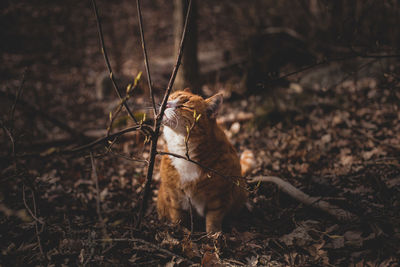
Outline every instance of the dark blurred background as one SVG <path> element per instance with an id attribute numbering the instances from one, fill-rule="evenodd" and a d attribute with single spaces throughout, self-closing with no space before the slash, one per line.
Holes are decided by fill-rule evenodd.
<path id="1" fill-rule="evenodd" d="M 192 51 L 186 52 L 196 56 L 198 62 L 189 81 L 176 83 L 195 87 L 196 92 L 211 93 L 222 81 L 224 89 L 239 95 L 268 92 L 277 81 L 285 85 L 286 79 L 277 79 L 286 74 L 317 63 L 341 59 L 363 57 L 371 55 L 392 55 L 397 53 L 400 41 L 399 26 L 400 9 L 398 1 L 369 0 L 345 1 L 302 0 L 294 1 L 199 1 L 194 11 L 197 15 L 197 46 L 188 45 L 190 49 L 199 49 L 196 53 Z M 90 1 L 1 1 L 0 55 L 2 63 L 0 67 L 1 91 L 15 94 L 26 68 L 24 98 L 40 109 L 62 117 L 72 125 L 84 112 L 88 122 L 92 119 L 87 113 L 86 102 L 103 98 L 107 77 L 105 65 L 101 54 L 94 14 Z M 123 79 L 130 79 L 140 71 L 144 71 L 135 1 L 99 1 L 99 10 L 103 25 L 107 49 L 115 75 Z M 173 3 L 153 0 L 142 2 L 145 33 L 154 82 L 158 96 L 166 86 L 176 51 L 174 40 L 180 37 L 176 32 L 177 17 L 177 0 Z M 192 68 L 192 60 L 182 66 L 182 70 Z M 7 104 L 3 102 L 1 112 L 5 113 Z M 72 109 L 82 112 L 67 112 Z"/>
<path id="2" fill-rule="evenodd" d="M 223 68 L 237 66 L 240 72 L 234 75 L 247 76 L 244 90 L 254 90 L 257 82 L 266 82 L 269 77 L 323 60 L 352 55 L 385 54 L 394 54 L 398 49 L 400 35 L 398 26 L 399 18 L 399 2 L 374 0 L 366 1 L 331 1 L 315 0 L 277 1 L 255 0 L 253 1 L 202 1 L 197 4 L 198 44 L 198 56 L 203 74 L 209 74 Z M 2 84 L 8 84 L 21 76 L 22 69 L 26 67 L 35 78 L 27 79 L 27 83 L 41 83 L 43 88 L 37 88 L 42 94 L 51 83 L 51 93 L 56 94 L 62 84 L 55 85 L 49 81 L 59 75 L 66 75 L 62 82 L 81 81 L 80 88 L 69 89 L 83 92 L 105 67 L 101 56 L 94 16 L 90 1 L 2 1 L 0 18 L 2 27 L 0 34 L 0 51 L 2 59 L 1 72 Z M 98 5 L 103 22 L 106 42 L 115 74 L 132 75 L 143 68 L 135 1 L 99 1 Z M 144 24 L 150 60 L 154 61 L 155 83 L 165 86 L 165 80 L 156 81 L 157 75 L 164 75 L 171 70 L 162 68 L 174 54 L 174 4 L 163 1 L 143 1 Z"/>
<path id="3" fill-rule="evenodd" d="M 365 1 L 332 1 L 314 0 L 280 1 L 255 0 L 251 1 L 199 1 L 193 11 L 197 18 L 192 29 L 197 31 L 188 42 L 189 60 L 184 62 L 179 75 L 186 69 L 191 72 L 186 78 L 178 77 L 176 88 L 191 86 L 197 93 L 210 94 L 214 91 L 224 89 L 226 95 L 243 95 L 269 93 L 276 85 L 287 86 L 288 79 L 278 78 L 308 66 L 327 62 L 344 61 L 338 68 L 353 72 L 364 62 L 355 60 L 373 55 L 385 56 L 396 55 L 400 41 L 398 22 L 400 15 L 399 2 L 375 0 Z M 73 127 L 77 124 L 84 128 L 96 127 L 95 119 L 109 112 L 102 107 L 95 109 L 86 103 L 105 104 L 104 95 L 114 97 L 101 53 L 94 13 L 90 1 L 1 1 L 0 55 L 2 63 L 0 67 L 2 114 L 9 112 L 25 70 L 23 98 L 37 109 L 63 119 L 65 123 Z M 123 87 L 140 71 L 144 71 L 135 1 L 98 1 L 99 11 L 103 25 L 106 45 L 114 73 Z M 172 3 L 154 0 L 142 2 L 144 27 L 157 102 L 167 83 L 173 65 L 177 41 L 180 37 L 182 19 L 176 19 L 177 15 L 183 16 L 181 0 L 176 0 Z M 36 138 L 48 135 L 46 122 L 35 122 L 35 112 L 28 112 L 18 123 Z M 316 80 L 329 79 L 330 71 L 320 72 Z M 142 82 L 142 91 L 135 94 L 147 93 L 146 83 Z M 306 78 L 304 83 L 310 84 L 317 81 Z M 143 105 L 149 106 L 148 98 L 144 97 Z M 381 66 L 388 67 L 388 62 L 380 61 Z M 52 129 L 54 135 L 58 129 Z"/>

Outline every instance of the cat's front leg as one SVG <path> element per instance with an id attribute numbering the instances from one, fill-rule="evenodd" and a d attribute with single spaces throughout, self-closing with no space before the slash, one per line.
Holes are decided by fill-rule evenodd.
<path id="1" fill-rule="evenodd" d="M 206 232 L 209 233 L 214 233 L 218 232 L 222 230 L 222 223 L 225 213 L 221 210 L 211 210 L 213 211 L 208 211 L 206 214 Z"/>
<path id="2" fill-rule="evenodd" d="M 158 195 L 157 204 L 157 208 L 158 214 L 160 219 L 166 219 L 174 223 L 179 223 L 183 221 L 184 217 L 183 211 L 178 198 L 179 196 L 175 194 L 166 188 L 162 184 L 160 187 Z"/>

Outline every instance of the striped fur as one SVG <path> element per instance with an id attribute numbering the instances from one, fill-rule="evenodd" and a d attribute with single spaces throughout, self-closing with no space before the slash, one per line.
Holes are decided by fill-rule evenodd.
<path id="1" fill-rule="evenodd" d="M 217 172 L 218 174 L 182 159 L 171 156 L 163 156 L 160 169 L 161 182 L 158 194 L 157 208 L 160 219 L 164 218 L 176 223 L 183 221 L 185 212 L 190 208 L 190 202 L 199 215 L 205 217 L 207 233 L 221 231 L 222 221 L 226 215 L 239 212 L 247 199 L 247 192 L 244 188 L 245 182 L 241 175 L 241 167 L 237 152 L 228 140 L 222 129 L 218 126 L 215 119 L 222 102 L 222 96 L 218 94 L 207 99 L 202 98 L 187 91 L 177 91 L 170 96 L 163 122 L 164 126 L 164 137 L 167 143 L 166 148 L 169 152 L 185 156 L 186 152 L 185 139 L 187 132 L 187 126 L 192 125 L 197 117 L 201 114 L 199 119 L 191 131 L 188 146 L 189 158 Z"/>

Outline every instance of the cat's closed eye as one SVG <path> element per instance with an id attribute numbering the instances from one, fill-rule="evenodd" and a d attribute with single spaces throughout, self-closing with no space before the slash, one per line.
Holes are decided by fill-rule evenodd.
<path id="1" fill-rule="evenodd" d="M 189 99 L 181 99 L 178 105 L 177 104 L 177 108 L 181 108 L 192 109 L 194 108 L 188 103 L 189 101 Z"/>
<path id="2" fill-rule="evenodd" d="M 194 107 L 184 104 L 183 104 L 178 107 L 182 108 L 187 109 L 191 111 L 195 110 L 194 109 Z"/>
<path id="3" fill-rule="evenodd" d="M 179 103 L 180 102 L 179 104 L 182 105 L 188 102 L 190 100 L 188 99 L 184 98 L 186 99 L 180 99 Z"/>

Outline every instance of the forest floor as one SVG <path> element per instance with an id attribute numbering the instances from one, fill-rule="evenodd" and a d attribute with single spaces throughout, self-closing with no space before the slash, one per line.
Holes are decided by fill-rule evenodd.
<path id="1" fill-rule="evenodd" d="M 83 66 L 71 66 L 64 61 L 54 61 L 54 50 L 40 60 L 31 55 L 2 54 L 5 63 L 1 67 L 4 80 L 0 97 L 1 104 L 0 225 L 0 266 L 30 266 L 37 265 L 60 266 L 113 266 L 124 265 L 163 266 L 348 266 L 397 266 L 400 258 L 400 89 L 399 65 L 395 64 L 375 77 L 359 77 L 344 74 L 328 86 L 321 82 L 328 74 L 321 72 L 307 84 L 301 80 L 308 74 L 300 73 L 290 78 L 288 86 L 271 88 L 257 95 L 241 96 L 231 94 L 228 83 L 220 82 L 207 83 L 206 92 L 224 91 L 226 98 L 219 119 L 227 134 L 239 153 L 249 148 L 256 156 L 256 167 L 248 177 L 274 175 L 282 178 L 308 194 L 326 200 L 356 215 L 358 219 L 351 221 L 340 221 L 318 210 L 306 206 L 288 196 L 273 184 L 249 184 L 251 211 L 244 211 L 239 218 L 226 222 L 222 235 L 208 235 L 204 233 L 204 221 L 195 217 L 193 232 L 183 226 L 158 221 L 155 204 L 159 178 L 157 161 L 150 203 L 140 229 L 134 227 L 145 180 L 146 168 L 149 146 L 139 134 L 126 134 L 110 146 L 98 146 L 91 151 L 87 150 L 77 153 L 60 153 L 63 149 L 75 147 L 85 142 L 58 127 L 46 115 L 50 115 L 79 133 L 92 132 L 103 135 L 108 125 L 109 114 L 117 105 L 114 97 L 99 101 L 95 98 L 92 68 L 99 72 L 104 66 L 98 49 Z M 129 104 L 134 104 L 137 117 L 148 111 L 148 95 L 141 90 Z M 114 131 L 130 125 L 122 114 Z M 22 79 L 24 68 L 27 64 L 31 65 Z M 33 112 L 27 104 L 44 113 Z M 315 68 L 308 72 L 318 73 Z"/>
<path id="2" fill-rule="evenodd" d="M 323 198 L 357 215 L 359 219 L 352 222 L 340 222 L 317 210 L 307 207 L 285 195 L 274 184 L 250 185 L 250 200 L 254 208 L 227 225 L 221 237 L 208 236 L 203 232 L 205 223 L 195 219 L 194 234 L 182 226 L 172 226 L 158 221 L 154 203 L 158 181 L 158 173 L 156 169 L 152 200 L 140 231 L 133 228 L 144 183 L 146 163 L 135 161 L 135 157 L 145 159 L 148 154 L 148 145 L 143 145 L 143 138 L 134 134 L 120 139 L 109 149 L 100 147 L 94 151 L 95 165 L 91 164 L 89 151 L 67 155 L 52 153 L 61 146 L 51 142 L 44 151 L 33 151 L 21 137 L 16 161 L 10 161 L 2 171 L 1 237 L 3 241 L 1 246 L 3 266 L 32 264 L 99 265 L 149 265 L 166 264 L 182 266 L 203 262 L 231 265 L 262 266 L 335 266 L 353 263 L 359 266 L 395 266 L 400 254 L 400 213 L 399 112 L 398 105 L 400 98 L 397 80 L 388 74 L 383 82 L 370 79 L 344 82 L 329 91 L 313 90 L 282 88 L 272 97 L 286 104 L 271 107 L 267 96 L 252 96 L 246 99 L 226 101 L 221 116 L 227 132 L 238 151 L 250 149 L 256 154 L 257 166 L 250 176 L 269 175 L 280 176 L 310 195 Z M 98 126 L 107 125 L 104 114 L 101 119 L 95 120 Z M 254 119 L 242 120 L 243 114 L 254 114 Z M 94 165 L 97 171 L 98 189 L 92 170 Z M 45 144 L 35 144 L 42 149 Z M 37 155 L 23 155 L 29 152 Z M 23 109 L 17 104 L 16 109 Z"/>

